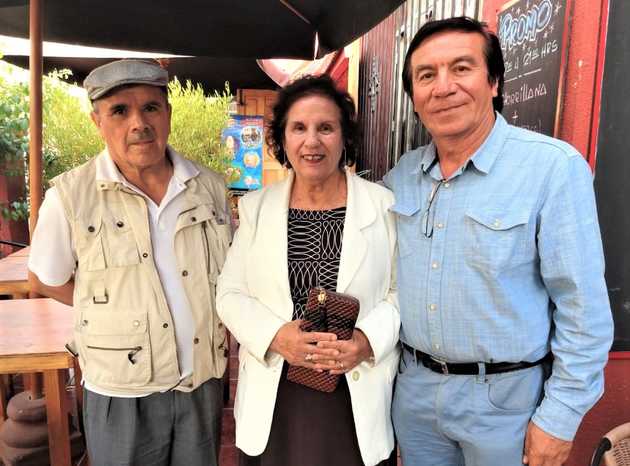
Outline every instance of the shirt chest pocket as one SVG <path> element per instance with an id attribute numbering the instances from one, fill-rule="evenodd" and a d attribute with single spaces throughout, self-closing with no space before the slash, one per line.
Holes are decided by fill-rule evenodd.
<path id="1" fill-rule="evenodd" d="M 422 238 L 422 232 L 423 218 L 420 201 L 415 199 L 410 199 L 403 201 L 398 201 L 390 208 L 396 215 L 399 254 L 402 259 L 407 256 L 417 249 Z"/>
<path id="2" fill-rule="evenodd" d="M 488 271 L 498 271 L 520 265 L 532 259 L 534 251 L 533 242 L 533 234 L 529 226 L 530 213 L 524 209 L 506 210 L 482 208 L 471 208 L 466 211 L 464 220 L 466 237 L 468 241 L 464 254 L 468 263 L 472 266 Z"/>

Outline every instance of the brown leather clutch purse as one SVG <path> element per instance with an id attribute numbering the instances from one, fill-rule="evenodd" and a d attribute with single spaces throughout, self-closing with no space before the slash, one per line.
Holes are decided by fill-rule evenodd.
<path id="1" fill-rule="evenodd" d="M 309 290 L 304 321 L 301 326 L 302 331 L 309 331 L 328 332 L 336 334 L 339 340 L 349 340 L 352 336 L 353 330 L 359 313 L 360 305 L 358 299 L 346 294 L 331 291 L 318 287 Z M 317 372 L 308 368 L 290 365 L 287 374 L 287 380 L 324 392 L 333 392 L 338 384 L 340 375 L 332 375 L 327 372 Z"/>

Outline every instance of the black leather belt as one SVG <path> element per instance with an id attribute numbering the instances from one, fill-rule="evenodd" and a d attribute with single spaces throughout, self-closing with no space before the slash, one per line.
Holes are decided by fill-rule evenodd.
<path id="1" fill-rule="evenodd" d="M 422 352 L 402 342 L 403 348 L 416 357 L 416 360 L 422 362 L 423 365 L 434 372 L 443 374 L 466 375 L 479 375 L 479 363 L 451 363 L 444 361 Z M 523 361 L 514 363 L 509 362 L 487 363 L 483 363 L 486 374 L 496 374 L 519 370 L 535 366 L 547 361 L 551 361 L 551 353 L 549 353 L 542 358 L 536 361 L 532 362 Z"/>

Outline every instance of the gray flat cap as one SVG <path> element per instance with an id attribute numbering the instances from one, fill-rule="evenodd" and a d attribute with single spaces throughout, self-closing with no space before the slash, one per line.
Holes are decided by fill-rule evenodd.
<path id="1" fill-rule="evenodd" d="M 168 72 L 156 63 L 143 60 L 138 60 L 126 59 L 112 62 L 101 66 L 93 70 L 85 79 L 83 85 L 87 91 L 89 99 L 93 101 L 99 98 L 111 90 L 119 86 L 127 84 L 140 84 L 163 87 L 168 85 Z"/>

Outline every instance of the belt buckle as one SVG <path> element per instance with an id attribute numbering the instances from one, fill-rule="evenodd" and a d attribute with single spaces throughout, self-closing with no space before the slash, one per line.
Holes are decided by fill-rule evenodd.
<path id="1" fill-rule="evenodd" d="M 449 372 L 447 364 L 445 361 L 438 359 L 432 356 L 430 356 L 432 360 L 440 365 L 442 372 L 443 375 L 449 375 Z"/>

